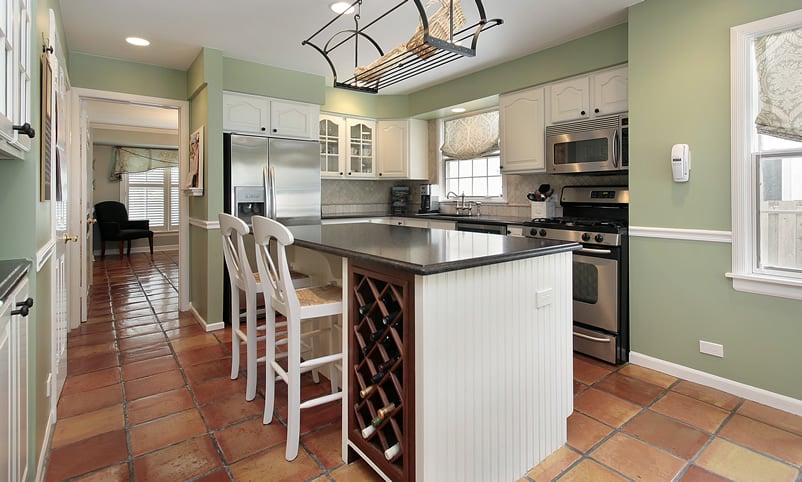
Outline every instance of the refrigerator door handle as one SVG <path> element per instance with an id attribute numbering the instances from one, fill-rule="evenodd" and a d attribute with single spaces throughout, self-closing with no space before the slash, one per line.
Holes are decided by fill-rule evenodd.
<path id="1" fill-rule="evenodd" d="M 271 166 L 269 168 L 269 177 L 268 175 L 270 190 L 269 194 L 270 196 L 270 212 L 269 217 L 272 219 L 276 219 L 276 190 L 275 186 L 276 178 L 275 167 Z"/>

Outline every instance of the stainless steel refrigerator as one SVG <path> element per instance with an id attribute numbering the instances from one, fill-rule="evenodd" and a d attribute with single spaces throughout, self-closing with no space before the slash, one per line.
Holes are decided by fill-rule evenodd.
<path id="1" fill-rule="evenodd" d="M 250 223 L 250 216 L 257 214 L 268 216 L 288 225 L 319 223 L 321 214 L 320 147 L 317 141 L 298 140 L 231 134 L 224 134 L 224 185 L 226 196 L 223 207 L 227 213 L 236 215 Z"/>
<path id="2" fill-rule="evenodd" d="M 278 138 L 271 138 L 225 133 L 224 138 L 224 211 L 239 217 L 250 225 L 252 215 L 263 215 L 273 218 L 286 225 L 311 224 L 320 224 L 321 208 L 320 152 L 319 142 Z M 224 267 L 223 320 L 230 325 L 230 309 L 231 301 L 228 274 Z M 252 242 L 245 245 L 250 255 L 253 247 Z M 255 260 L 251 258 L 252 268 L 256 269 Z"/>

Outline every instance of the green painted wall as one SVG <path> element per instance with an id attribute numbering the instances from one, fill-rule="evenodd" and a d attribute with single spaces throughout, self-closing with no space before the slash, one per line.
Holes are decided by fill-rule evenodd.
<path id="1" fill-rule="evenodd" d="M 731 221 L 730 188 L 730 27 L 800 8 L 799 0 L 704 0 L 648 0 L 629 9 L 629 49 L 630 155 L 631 225 L 638 226 L 719 230 L 730 231 Z M 799 348 L 801 302 L 736 292 L 723 274 L 731 269 L 731 248 L 729 244 L 633 238 L 631 242 L 631 300 L 632 350 L 802 400 L 802 371 L 790 367 L 802 367 L 802 352 Z M 673 143 L 690 143 L 693 161 L 690 182 L 682 184 L 672 182 L 668 158 Z M 698 353 L 699 339 L 725 344 L 724 359 Z"/>
<path id="2" fill-rule="evenodd" d="M 324 77 L 235 59 L 223 58 L 223 85 L 225 90 L 247 93 L 316 104 L 321 104 L 325 103 L 324 84 Z"/>
<path id="3" fill-rule="evenodd" d="M 204 49 L 190 67 L 187 77 L 187 90 L 192 93 L 190 100 L 190 133 L 203 126 L 204 130 L 204 174 L 205 180 L 204 195 L 200 197 L 190 198 L 190 217 L 197 220 L 216 222 L 218 213 L 223 210 L 223 177 L 222 108 L 223 70 L 224 60 L 220 51 L 212 49 Z M 197 312 L 209 323 L 220 322 L 222 316 L 223 265 L 219 231 L 202 229 L 196 226 L 190 226 L 189 241 L 190 263 L 190 301 Z"/>
<path id="4" fill-rule="evenodd" d="M 187 100 L 187 88 L 186 72 L 172 69 L 88 55 L 81 53 L 73 52 L 70 56 L 70 79 L 73 87 L 77 87 L 182 100 Z"/>

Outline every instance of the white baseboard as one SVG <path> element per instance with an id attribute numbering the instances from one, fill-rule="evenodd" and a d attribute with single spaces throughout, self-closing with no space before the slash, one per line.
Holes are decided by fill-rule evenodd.
<path id="1" fill-rule="evenodd" d="M 206 332 L 214 331 L 223 329 L 225 325 L 223 321 L 212 323 L 208 323 L 197 311 L 190 302 L 189 309 L 190 311 L 198 322 L 202 325 Z"/>
<path id="2" fill-rule="evenodd" d="M 652 369 L 680 378 L 713 388 L 759 403 L 797 415 L 802 416 L 802 401 L 783 395 L 704 372 L 636 352 L 629 352 L 630 363 Z"/>
<path id="3" fill-rule="evenodd" d="M 51 411 L 47 422 L 45 435 L 44 436 L 42 447 L 41 447 L 34 480 L 37 482 L 42 482 L 45 476 L 46 460 L 49 454 L 48 453 L 55 424 L 55 419 L 54 412 Z"/>

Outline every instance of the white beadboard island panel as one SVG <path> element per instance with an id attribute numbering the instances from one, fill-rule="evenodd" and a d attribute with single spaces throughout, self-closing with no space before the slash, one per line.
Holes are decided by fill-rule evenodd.
<path id="1" fill-rule="evenodd" d="M 417 276 L 415 285 L 416 393 L 416 479 L 420 481 L 458 481 L 507 482 L 518 479 L 567 441 L 567 418 L 573 409 L 572 362 L 572 253 L 566 252 L 426 276 Z M 551 302 L 538 308 L 537 293 L 551 289 Z"/>

